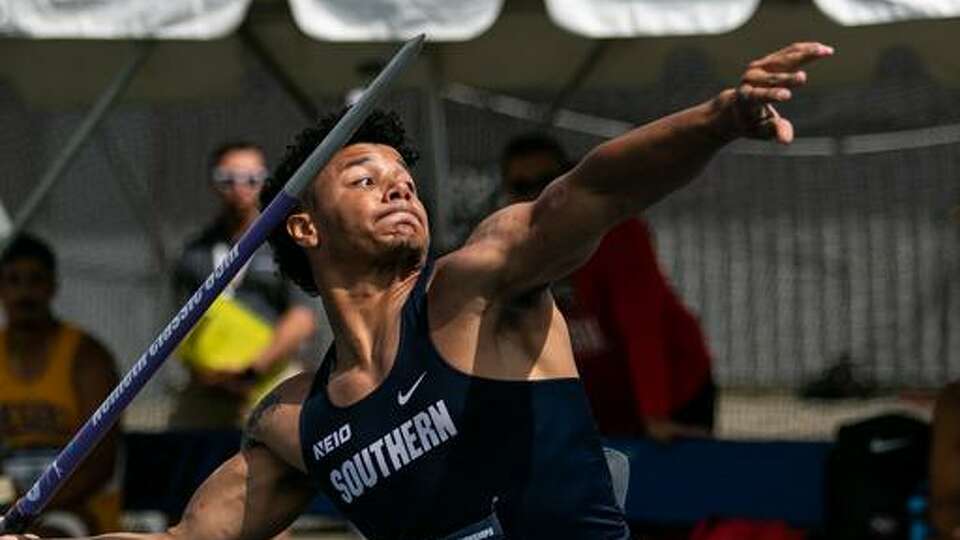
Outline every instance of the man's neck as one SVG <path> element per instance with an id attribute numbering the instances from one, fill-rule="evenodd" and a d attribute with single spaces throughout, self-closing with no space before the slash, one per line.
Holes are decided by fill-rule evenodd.
<path id="1" fill-rule="evenodd" d="M 59 322 L 51 315 L 41 319 L 27 320 L 11 320 L 8 324 L 6 331 L 8 337 L 8 341 L 12 346 L 21 347 L 29 347 L 36 344 L 45 342 L 49 337 L 59 326 Z"/>
<path id="2" fill-rule="evenodd" d="M 5 354 L 8 362 L 7 367 L 15 376 L 24 380 L 31 380 L 38 376 L 47 368 L 51 349 L 54 345 L 53 338 L 60 325 L 58 321 L 51 316 L 47 318 L 27 321 L 11 321 L 6 330 L 7 334 Z"/>
<path id="3" fill-rule="evenodd" d="M 399 337 L 400 311 L 413 289 L 422 270 L 419 266 L 405 271 L 386 272 L 379 270 L 361 272 L 334 264 L 320 265 L 321 270 L 316 277 L 320 286 L 322 299 L 333 329 L 337 345 L 337 371 L 355 369 L 387 372 L 392 365 Z"/>

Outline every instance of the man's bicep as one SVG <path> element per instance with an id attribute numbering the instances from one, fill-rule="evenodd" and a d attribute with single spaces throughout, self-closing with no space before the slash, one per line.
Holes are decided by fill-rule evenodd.
<path id="1" fill-rule="evenodd" d="M 550 185 L 536 201 L 511 205 L 497 212 L 480 225 L 467 243 L 467 248 L 485 249 L 485 269 L 497 275 L 501 291 L 510 295 L 523 294 L 566 276 L 586 261 L 595 249 L 600 239 L 612 221 L 610 209 L 606 208 L 606 201 L 576 189 L 561 179 Z"/>
<path id="2" fill-rule="evenodd" d="M 281 460 L 262 444 L 247 447 L 224 463 L 200 486 L 191 499 L 180 523 L 170 531 L 177 538 L 202 538 L 210 540 L 239 540 L 271 538 L 287 528 L 307 506 L 314 494 L 307 477 Z"/>

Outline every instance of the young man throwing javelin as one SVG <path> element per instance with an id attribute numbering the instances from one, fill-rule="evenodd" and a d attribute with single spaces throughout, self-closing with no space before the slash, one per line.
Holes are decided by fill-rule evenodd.
<path id="1" fill-rule="evenodd" d="M 271 538 L 292 522 L 319 490 L 325 493 L 369 540 L 508 539 L 625 539 L 630 535 L 614 500 L 601 446 L 577 377 L 567 331 L 546 286 L 585 261 L 606 231 L 692 180 L 720 147 L 742 135 L 790 143 L 794 128 L 771 107 L 807 81 L 801 66 L 833 53 L 831 47 L 800 42 L 751 63 L 737 88 L 724 91 L 712 100 L 641 127 L 595 148 L 572 170 L 553 181 L 536 200 L 505 207 L 485 220 L 461 249 L 430 263 L 427 219 L 409 168 L 415 158 L 394 115 L 375 114 L 318 175 L 282 229 L 271 238 L 282 271 L 308 291 L 321 296 L 335 332 L 335 343 L 319 372 L 289 378 L 259 405 L 247 423 L 245 445 L 197 490 L 180 523 L 162 535 L 106 535 L 106 539 L 162 538 L 228 540 Z M 335 122 L 329 119 L 301 134 L 263 193 L 269 199 Z"/>

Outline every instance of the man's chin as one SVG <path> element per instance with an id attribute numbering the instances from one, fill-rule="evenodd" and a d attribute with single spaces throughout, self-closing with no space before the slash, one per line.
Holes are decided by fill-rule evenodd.
<path id="1" fill-rule="evenodd" d="M 427 251 L 427 242 L 423 239 L 411 237 L 395 238 L 385 243 L 384 247 L 379 258 L 379 266 L 406 269 L 413 269 L 420 265 L 425 258 Z"/>

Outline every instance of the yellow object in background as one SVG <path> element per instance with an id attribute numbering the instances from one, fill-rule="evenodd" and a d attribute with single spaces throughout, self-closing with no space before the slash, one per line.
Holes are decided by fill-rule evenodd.
<path id="1" fill-rule="evenodd" d="M 263 350 L 272 342 L 274 331 L 270 323 L 232 298 L 220 295 L 180 345 L 176 352 L 181 361 L 196 370 L 216 372 L 241 372 L 249 368 Z M 280 376 L 284 371 L 284 365 L 279 365 L 259 381 L 250 396 L 251 402 L 256 402 L 276 385 Z"/>
<path id="2" fill-rule="evenodd" d="M 13 480 L 7 476 L 0 476 L 0 506 L 5 506 L 14 502 L 15 502 L 17 493 Z"/>
<path id="3" fill-rule="evenodd" d="M 238 372 L 249 368 L 260 352 L 270 344 L 273 338 L 273 328 L 269 323 L 234 299 L 221 296 L 210 307 L 194 328 L 177 349 L 177 353 L 183 362 L 197 370 Z"/>

